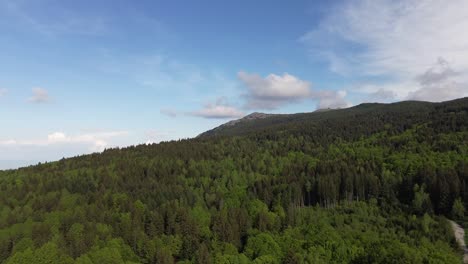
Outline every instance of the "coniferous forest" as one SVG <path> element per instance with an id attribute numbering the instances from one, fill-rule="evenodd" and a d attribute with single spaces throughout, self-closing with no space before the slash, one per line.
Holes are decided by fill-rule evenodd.
<path id="1" fill-rule="evenodd" d="M 468 202 L 468 97 L 443 103 L 405 102 L 390 104 L 363 104 L 347 109 L 291 115 L 275 115 L 256 120 L 247 120 L 212 130 L 192 139 L 106 150 L 102 153 L 82 156 L 20 169 L 0 172 L 0 263 L 78 263 L 82 264 L 131 263 L 461 263 L 462 254 L 457 245 L 448 219 L 463 220 Z"/>

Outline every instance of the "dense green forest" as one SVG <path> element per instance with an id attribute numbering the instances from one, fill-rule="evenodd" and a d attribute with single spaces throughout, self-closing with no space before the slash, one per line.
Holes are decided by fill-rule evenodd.
<path id="1" fill-rule="evenodd" d="M 352 108 L 325 112 L 274 116 L 242 122 L 212 130 L 193 139 L 107 150 L 100 154 L 87 155 L 0 173 L 0 263 L 209 263 L 461 263 L 462 254 L 456 244 L 447 218 L 463 219 L 468 201 L 468 98 L 441 103 L 405 102 L 393 104 L 364 104 Z"/>

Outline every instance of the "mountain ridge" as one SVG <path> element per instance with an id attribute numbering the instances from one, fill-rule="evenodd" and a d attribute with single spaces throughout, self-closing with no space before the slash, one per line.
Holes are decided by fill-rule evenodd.
<path id="1" fill-rule="evenodd" d="M 460 263 L 462 253 L 457 251 L 446 217 L 463 219 L 468 201 L 468 98 L 441 103 L 405 102 L 391 105 L 363 104 L 350 109 L 290 115 L 269 115 L 258 113 L 247 116 L 245 121 L 224 128 L 219 135 L 119 148 L 10 171 L 0 171 L 0 263 L 35 263 L 37 259 L 46 259 L 52 262 L 73 264 L 96 263 L 219 263 L 285 263 L 300 263 L 304 260 L 323 263 L 386 263 L 391 260 L 397 263 Z"/>
<path id="2" fill-rule="evenodd" d="M 411 114 L 408 112 L 427 111 L 438 106 L 452 103 L 468 101 L 468 97 L 443 102 L 407 101 L 403 101 L 391 103 L 363 103 L 349 108 L 317 110 L 313 112 L 298 113 L 290 114 L 271 114 L 254 112 L 242 118 L 228 122 L 212 129 L 206 131 L 198 135 L 197 138 L 200 138 L 213 136 L 238 135 L 246 134 L 275 126 L 279 126 L 293 123 L 308 122 L 321 122 L 327 119 L 334 120 L 357 115 L 376 115 L 376 113 L 385 114 L 385 112 L 400 112 L 404 115 Z"/>

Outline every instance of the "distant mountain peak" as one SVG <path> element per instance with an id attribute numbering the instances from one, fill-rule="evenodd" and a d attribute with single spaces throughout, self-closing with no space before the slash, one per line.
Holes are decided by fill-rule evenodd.
<path id="1" fill-rule="evenodd" d="M 232 127 L 238 124 L 255 120 L 263 119 L 274 116 L 278 116 L 280 114 L 270 114 L 259 112 L 253 112 L 239 119 L 233 120 L 219 126 L 209 131 L 207 131 L 197 136 L 198 137 L 217 131 L 230 127 Z"/>
<path id="2" fill-rule="evenodd" d="M 239 119 L 230 121 L 222 125 L 222 127 L 228 126 L 232 126 L 240 122 L 252 120 L 254 120 L 266 118 L 275 115 L 273 114 L 269 114 L 258 112 L 254 112 L 252 113 L 247 115 Z"/>
<path id="3" fill-rule="evenodd" d="M 286 130 L 292 127 L 303 127 L 305 123 L 310 124 L 326 122 L 344 122 L 348 119 L 358 116 L 371 116 L 378 112 L 382 115 L 389 115 L 397 113 L 404 113 L 408 111 L 427 111 L 431 108 L 441 104 L 445 104 L 449 105 L 454 104 L 466 103 L 468 97 L 441 103 L 434 103 L 414 101 L 405 101 L 388 104 L 382 103 L 364 103 L 348 108 L 335 109 L 331 108 L 326 108 L 318 109 L 311 113 L 283 114 L 270 114 L 258 112 L 251 113 L 237 120 L 233 120 L 198 135 L 198 137 L 205 137 L 219 135 L 241 135 L 258 131 L 263 131 L 271 129 L 280 129 Z"/>
<path id="4" fill-rule="evenodd" d="M 325 112 L 334 110 L 338 110 L 341 108 L 319 108 L 321 109 L 317 109 L 313 112 Z"/>
<path id="5" fill-rule="evenodd" d="M 254 112 L 250 114 L 245 116 L 242 118 L 241 119 L 241 120 L 245 120 L 262 119 L 268 117 L 274 114 L 269 114 L 258 112 Z"/>

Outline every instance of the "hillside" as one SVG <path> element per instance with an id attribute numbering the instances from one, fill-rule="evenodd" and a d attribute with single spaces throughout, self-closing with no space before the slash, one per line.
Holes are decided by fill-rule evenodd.
<path id="1" fill-rule="evenodd" d="M 296 131 L 316 124 L 325 123 L 329 123 L 333 126 L 332 122 L 351 128 L 356 125 L 360 127 L 360 124 L 351 124 L 352 121 L 366 122 L 362 125 L 370 125 L 370 122 L 378 122 L 378 125 L 382 125 L 385 121 L 389 124 L 395 124 L 407 121 L 407 124 L 424 121 L 428 119 L 430 114 L 439 109 L 453 107 L 459 104 L 466 104 L 467 98 L 462 99 L 441 103 L 432 103 L 413 101 L 407 101 L 389 104 L 371 103 L 366 103 L 346 109 L 326 110 L 321 110 L 309 113 L 305 113 L 282 115 L 263 114 L 260 119 L 256 117 L 258 113 L 254 113 L 238 120 L 231 121 L 214 129 L 202 133 L 199 137 L 227 135 L 242 135 L 265 130 L 288 131 Z M 380 126 L 375 129 L 381 129 Z"/>
<path id="2" fill-rule="evenodd" d="M 269 119 L 273 117 L 283 116 L 287 115 L 269 114 L 254 112 L 242 118 L 235 120 L 230 121 L 224 124 L 209 131 L 207 131 L 203 133 L 198 136 L 199 137 L 207 136 L 219 133 L 223 133 L 223 131 L 228 131 L 239 126 L 241 126 L 245 123 L 255 122 L 262 119 Z"/>
<path id="3" fill-rule="evenodd" d="M 82 156 L 10 171 L 0 171 L 0 263 L 114 263 L 460 263 L 463 254 L 458 249 L 447 218 L 462 219 L 468 204 L 468 97 L 443 103 L 405 102 L 390 104 L 363 104 L 347 109 L 288 115 L 270 115 L 257 113 L 208 131 L 193 139 L 107 150 L 102 153 Z"/>

